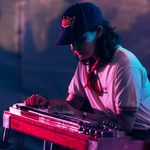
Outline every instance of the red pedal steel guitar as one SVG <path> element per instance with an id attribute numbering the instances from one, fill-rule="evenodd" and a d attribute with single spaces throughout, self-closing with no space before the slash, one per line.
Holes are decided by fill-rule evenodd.
<path id="1" fill-rule="evenodd" d="M 90 120 L 83 118 L 62 114 L 56 114 L 48 113 L 48 109 L 38 109 L 30 107 L 24 106 L 21 102 L 20 104 L 16 104 L 9 108 L 9 110 L 5 110 L 3 116 L 3 125 L 5 129 L 10 129 L 18 131 L 22 133 L 36 137 L 40 139 L 54 143 L 70 149 L 85 150 L 107 150 L 111 148 L 111 150 L 116 150 L 120 149 L 124 150 L 128 150 L 127 147 L 136 150 L 143 150 L 143 141 L 133 141 L 128 137 L 122 136 L 117 129 L 115 124 L 106 120 L 100 123 Z"/>

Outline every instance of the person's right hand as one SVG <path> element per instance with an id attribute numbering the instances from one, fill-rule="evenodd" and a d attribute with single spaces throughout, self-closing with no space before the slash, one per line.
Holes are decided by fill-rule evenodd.
<path id="1" fill-rule="evenodd" d="M 47 107 L 49 103 L 49 100 L 45 97 L 38 94 L 33 94 L 25 100 L 24 103 L 26 106 L 37 107 Z"/>

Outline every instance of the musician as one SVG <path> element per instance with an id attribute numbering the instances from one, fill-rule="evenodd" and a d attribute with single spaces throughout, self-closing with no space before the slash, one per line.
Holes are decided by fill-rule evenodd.
<path id="1" fill-rule="evenodd" d="M 119 129 L 131 134 L 137 138 L 146 139 L 150 139 L 150 83 L 147 76 L 147 72 L 138 59 L 134 54 L 120 45 L 120 37 L 110 23 L 104 19 L 103 15 L 99 7 L 92 3 L 86 2 L 84 3 L 79 3 L 75 4 L 66 10 L 62 16 L 61 29 L 61 33 L 57 42 L 58 45 L 69 45 L 74 55 L 78 57 L 79 62 L 68 89 L 68 97 L 64 100 L 50 100 L 43 96 L 38 94 L 34 94 L 26 99 L 24 102 L 27 106 L 49 106 L 51 109 L 56 108 L 61 105 L 67 105 L 66 109 L 71 110 L 72 115 L 84 117 L 98 121 L 104 119 L 117 121 L 119 125 Z M 87 107 L 88 112 L 83 112 Z"/>

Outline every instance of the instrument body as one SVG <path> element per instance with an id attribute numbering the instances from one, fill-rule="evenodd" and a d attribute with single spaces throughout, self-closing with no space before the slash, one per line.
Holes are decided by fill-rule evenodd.
<path id="1" fill-rule="evenodd" d="M 25 109 L 23 110 L 16 108 L 11 107 L 10 106 L 9 111 L 4 111 L 3 118 L 3 126 L 6 128 L 18 131 L 44 140 L 50 141 L 53 143 L 58 144 L 71 149 L 85 150 L 88 149 L 88 145 L 91 140 L 97 141 L 97 139 L 88 135 L 83 134 L 79 133 L 79 131 L 80 125 L 77 123 L 66 120 L 65 120 L 51 116 L 45 113 L 44 114 Z"/>
<path id="2" fill-rule="evenodd" d="M 15 108 L 14 106 L 9 108 L 9 110 L 5 110 L 3 116 L 3 125 L 5 129 L 10 129 L 15 130 L 22 133 L 36 137 L 40 139 L 54 143 L 70 149 L 83 150 L 109 150 L 107 149 L 116 150 L 120 149 L 124 150 L 128 150 L 132 149 L 137 150 L 146 150 L 145 147 L 145 143 L 144 141 L 134 140 L 129 137 L 125 136 L 122 132 L 118 132 L 116 129 L 114 135 L 110 134 L 112 132 L 99 132 L 101 130 L 100 129 L 96 129 L 97 125 L 97 123 L 93 121 L 82 118 L 75 117 L 55 114 L 56 115 L 50 114 L 46 111 L 41 111 L 38 109 L 30 108 L 23 106 L 19 106 L 19 107 L 15 105 Z M 107 137 L 103 137 L 101 136 L 102 134 L 103 133 L 103 135 L 107 135 Z M 93 132 L 89 130 L 93 130 L 95 134 L 92 134 Z M 81 132 L 81 128 L 82 128 L 84 132 Z M 148 148 L 149 146 L 149 142 L 147 142 L 148 144 Z M 108 135 L 111 136 L 112 137 L 108 137 Z"/>

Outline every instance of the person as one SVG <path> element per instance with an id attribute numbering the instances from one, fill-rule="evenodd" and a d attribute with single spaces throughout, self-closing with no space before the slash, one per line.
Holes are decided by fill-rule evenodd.
<path id="1" fill-rule="evenodd" d="M 55 108 L 64 103 L 68 109 L 72 111 L 74 116 L 83 116 L 87 118 L 99 121 L 105 118 L 117 121 L 119 130 L 124 131 L 128 134 L 136 138 L 146 139 L 150 139 L 150 83 L 148 79 L 146 70 L 135 55 L 130 51 L 121 46 L 121 40 L 120 36 L 111 25 L 110 22 L 105 19 L 100 8 L 94 4 L 89 2 L 82 3 L 77 3 L 68 8 L 62 15 L 61 32 L 57 41 L 57 45 L 70 45 L 72 51 L 79 61 L 74 75 L 68 88 L 68 97 L 63 100 L 51 100 L 39 94 L 33 94 L 24 101 L 25 105 L 34 107 L 39 106 L 46 106 L 51 108 Z"/>

